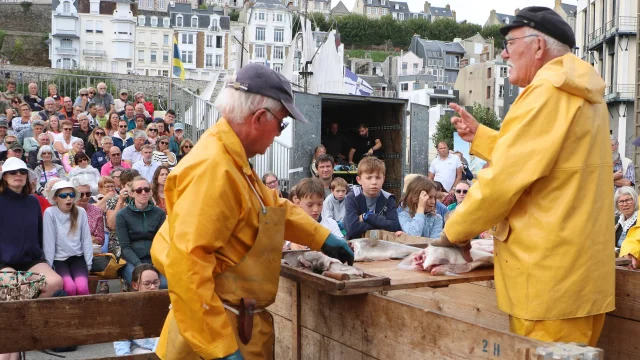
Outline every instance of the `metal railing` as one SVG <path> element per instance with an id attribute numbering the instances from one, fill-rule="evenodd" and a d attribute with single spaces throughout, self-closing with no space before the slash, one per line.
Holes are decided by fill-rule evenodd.
<path id="1" fill-rule="evenodd" d="M 174 83 L 172 86 L 171 103 L 169 107 L 176 111 L 177 118 L 184 122 L 185 126 L 185 135 L 196 142 L 204 132 L 216 123 L 220 116 L 219 112 L 215 108 L 212 102 L 202 98 L 189 90 L 185 89 Z"/>
<path id="2" fill-rule="evenodd" d="M 424 67 L 419 69 L 403 69 L 401 70 L 399 75 L 401 76 L 414 75 L 429 75 Z"/>
<path id="3" fill-rule="evenodd" d="M 278 177 L 281 190 L 285 191 L 289 191 L 289 175 L 290 147 L 276 140 L 275 140 L 264 155 L 257 155 L 250 160 L 254 167 L 254 169 L 259 176 L 261 176 L 268 172 L 274 172 Z"/>
<path id="4" fill-rule="evenodd" d="M 631 84 L 619 84 L 615 85 L 610 85 L 605 88 L 605 93 L 604 97 L 606 102 L 621 101 L 635 101 L 635 85 Z"/>
<path id="5" fill-rule="evenodd" d="M 396 98 L 396 91 L 390 90 L 374 90 L 371 95 L 371 96 L 380 97 L 392 98 Z"/>
<path id="6" fill-rule="evenodd" d="M 72 48 L 56 47 L 55 49 L 58 54 L 63 54 L 74 55 L 78 53 L 78 49 Z"/>
<path id="7" fill-rule="evenodd" d="M 629 33 L 633 34 L 637 33 L 636 17 L 622 16 L 618 16 L 607 22 L 601 27 L 597 29 L 588 35 L 587 43 L 589 48 L 592 48 L 598 45 L 607 38 L 614 35 L 619 32 L 624 33 Z"/>
<path id="8" fill-rule="evenodd" d="M 83 55 L 87 56 L 98 57 L 105 57 L 106 55 L 106 51 L 104 50 L 85 49 L 84 49 L 83 51 Z"/>

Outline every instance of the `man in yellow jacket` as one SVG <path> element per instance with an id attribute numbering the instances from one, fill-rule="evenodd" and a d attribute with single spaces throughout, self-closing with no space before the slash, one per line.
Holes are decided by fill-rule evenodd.
<path id="1" fill-rule="evenodd" d="M 170 174 L 164 187 L 168 217 L 154 240 L 151 252 L 153 262 L 167 278 L 172 308 L 166 320 L 156 351 L 162 360 L 239 359 L 272 359 L 275 340 L 272 316 L 264 309 L 274 302 L 278 287 L 282 245 L 285 238 L 353 264 L 353 254 L 345 241 L 336 237 L 290 202 L 279 198 L 276 192 L 266 187 L 247 160 L 258 154 L 264 154 L 275 138 L 289 124 L 283 119 L 289 116 L 304 122 L 304 117 L 294 106 L 290 85 L 284 77 L 261 64 L 250 64 L 241 69 L 234 81 L 228 82 L 214 104 L 224 117 L 201 137 L 195 147 Z"/>
<path id="2" fill-rule="evenodd" d="M 505 47 L 501 55 L 510 68 L 509 83 L 525 88 L 513 104 L 498 132 L 478 124 L 472 116 L 457 104 L 451 107 L 459 113 L 452 121 L 461 137 L 471 143 L 471 153 L 488 161 L 491 166 L 479 172 L 477 181 L 445 226 L 441 241 L 463 244 L 486 229 L 492 229 L 495 242 L 495 278 L 498 307 L 510 315 L 510 328 L 512 332 L 543 341 L 580 342 L 595 346 L 603 326 L 605 313 L 614 310 L 614 252 L 612 248 L 614 225 L 611 219 L 614 212 L 611 193 L 611 177 L 612 171 L 608 113 L 603 97 L 605 84 L 591 65 L 579 59 L 570 52 L 576 42 L 572 30 L 553 10 L 541 7 L 529 7 L 520 11 L 513 22 L 500 30 L 505 36 Z"/>

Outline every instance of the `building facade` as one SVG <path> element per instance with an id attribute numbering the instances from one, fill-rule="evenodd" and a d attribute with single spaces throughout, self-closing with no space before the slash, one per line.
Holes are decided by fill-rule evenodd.
<path id="1" fill-rule="evenodd" d="M 78 67 L 80 63 L 80 21 L 77 6 L 77 0 L 54 0 L 52 3 L 52 24 L 51 26 L 52 32 L 49 36 L 49 58 L 51 62 L 51 67 L 59 69 L 72 69 Z"/>
<path id="2" fill-rule="evenodd" d="M 510 15 L 497 13 L 494 9 L 492 9 L 488 18 L 484 26 L 503 25 L 507 25 L 511 23 L 515 20 L 515 15 L 517 15 L 519 11 L 519 9 L 514 10 L 514 15 Z"/>
<path id="3" fill-rule="evenodd" d="M 459 91 L 459 97 L 462 104 L 466 106 L 472 106 L 477 103 L 486 108 L 491 108 L 501 120 L 506 113 L 504 108 L 505 98 L 505 81 L 508 77 L 508 68 L 505 62 L 498 61 L 488 61 L 467 66 L 460 70 L 457 80 L 455 84 L 454 88 Z"/>
<path id="4" fill-rule="evenodd" d="M 390 8 L 391 14 L 393 19 L 402 21 L 407 20 L 411 18 L 411 13 L 408 6 L 407 2 L 402 2 L 390 1 Z"/>
<path id="5" fill-rule="evenodd" d="M 362 14 L 368 17 L 368 18 L 377 19 L 383 16 L 390 14 L 390 2 L 387 0 L 356 0 L 352 13 L 357 14 Z"/>
<path id="6" fill-rule="evenodd" d="M 327 0 L 283 0 L 282 5 L 287 6 L 290 2 L 290 10 L 296 11 L 304 13 L 305 9 L 310 13 L 314 12 L 323 14 L 328 17 L 331 13 L 331 1 Z"/>
<path id="7" fill-rule="evenodd" d="M 577 10 L 577 6 L 575 5 L 562 3 L 561 0 L 555 0 L 555 4 L 554 9 L 570 26 L 575 33 L 575 29 Z"/>
<path id="8" fill-rule="evenodd" d="M 631 143 L 634 137 L 635 129 L 633 116 L 634 112 L 635 86 L 635 72 L 638 66 L 636 54 L 637 40 L 637 22 L 638 0 L 579 0 L 575 27 L 576 41 L 577 45 L 575 51 L 580 58 L 592 64 L 606 83 L 605 94 L 605 100 L 609 108 L 610 126 L 613 134 L 619 138 L 621 153 L 628 157 L 635 151 Z"/>
<path id="9" fill-rule="evenodd" d="M 137 15 L 136 38 L 136 49 L 134 69 L 134 73 L 149 76 L 169 76 L 169 70 L 171 69 L 173 38 L 174 31 L 170 26 L 170 18 L 167 11 L 139 10 Z"/>
<path id="10" fill-rule="evenodd" d="M 331 9 L 330 14 L 333 18 L 348 15 L 351 13 L 349 11 L 342 1 L 339 1 L 333 9 Z"/>
<path id="11" fill-rule="evenodd" d="M 424 6 L 424 13 L 430 15 L 432 21 L 434 21 L 442 18 L 446 18 L 451 19 L 455 21 L 456 19 L 456 12 L 451 10 L 450 5 L 447 4 L 445 7 L 437 7 L 431 6 L 431 2 L 425 1 Z"/>
<path id="12" fill-rule="evenodd" d="M 495 58 L 493 39 L 485 39 L 479 34 L 477 34 L 472 37 L 459 41 L 465 50 L 465 55 L 461 61 L 461 67 L 486 61 L 489 61 Z"/>
<path id="13" fill-rule="evenodd" d="M 460 63 L 465 55 L 465 48 L 458 42 L 447 42 L 421 39 L 419 35 L 413 35 L 409 51 L 423 59 L 426 74 L 436 76 L 434 87 L 438 89 L 452 89 L 457 79 L 458 73 L 460 70 Z"/>
<path id="14" fill-rule="evenodd" d="M 291 44 L 292 36 L 292 17 L 286 6 L 285 6 L 277 0 L 258 0 L 247 10 L 247 17 L 248 23 L 245 30 L 245 46 L 248 50 L 248 61 L 251 63 L 262 63 L 268 66 L 275 71 L 281 72 Z"/>

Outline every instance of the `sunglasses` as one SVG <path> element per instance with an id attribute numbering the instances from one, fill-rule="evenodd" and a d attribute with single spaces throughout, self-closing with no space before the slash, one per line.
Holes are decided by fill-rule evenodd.
<path id="1" fill-rule="evenodd" d="M 71 128 L 65 128 L 62 130 L 66 131 L 70 131 L 73 129 Z"/>
<path id="2" fill-rule="evenodd" d="M 90 92 L 89 95 L 95 95 L 95 92 Z"/>
<path id="3" fill-rule="evenodd" d="M 168 142 L 160 142 L 160 144 L 164 145 L 168 145 Z"/>
<path id="4" fill-rule="evenodd" d="M 183 148 L 192 148 L 192 146 L 190 145 L 187 145 L 183 146 Z"/>
<path id="5" fill-rule="evenodd" d="M 95 135 L 102 136 L 106 135 L 105 134 L 104 132 L 96 132 Z"/>
<path id="6" fill-rule="evenodd" d="M 76 197 L 76 193 L 74 192 L 72 192 L 68 193 L 61 193 L 56 196 L 62 199 L 66 199 L 68 197 L 72 199 Z"/>
<path id="7" fill-rule="evenodd" d="M 28 173 L 29 172 L 25 169 L 20 169 L 16 170 L 6 171 L 7 174 L 14 176 L 18 174 L 23 175 L 27 175 Z"/>
<path id="8" fill-rule="evenodd" d="M 125 125 L 119 125 L 119 128 L 126 128 L 129 126 Z"/>
<path id="9" fill-rule="evenodd" d="M 89 192 L 80 192 L 80 197 L 82 198 L 87 197 L 87 198 L 91 197 L 91 194 L 93 193 Z"/>
<path id="10" fill-rule="evenodd" d="M 468 190 L 464 190 L 456 189 L 455 192 L 457 194 L 467 194 L 468 192 Z"/>
<path id="11" fill-rule="evenodd" d="M 14 141 L 5 141 L 5 144 L 7 145 L 11 145 L 16 142 Z"/>
<path id="12" fill-rule="evenodd" d="M 158 132 L 158 129 L 154 128 L 149 129 L 150 132 Z"/>
<path id="13" fill-rule="evenodd" d="M 148 193 L 152 190 L 148 187 L 143 187 L 139 188 L 132 190 L 138 194 L 141 194 L 143 192 Z"/>
<path id="14" fill-rule="evenodd" d="M 88 159 L 81 159 L 76 161 L 79 163 L 80 162 L 86 162 L 84 161 L 88 162 Z"/>
<path id="15" fill-rule="evenodd" d="M 81 97 L 88 96 L 88 94 L 81 94 Z"/>

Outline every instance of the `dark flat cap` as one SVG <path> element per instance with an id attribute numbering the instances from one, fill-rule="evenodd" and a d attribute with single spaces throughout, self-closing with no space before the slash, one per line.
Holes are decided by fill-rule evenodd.
<path id="1" fill-rule="evenodd" d="M 500 28 L 500 32 L 504 37 L 513 29 L 524 27 L 529 27 L 549 36 L 568 46 L 572 49 L 576 46 L 576 42 L 574 33 L 570 26 L 553 10 L 546 7 L 533 6 L 527 7 L 518 12 L 514 21 L 510 24 L 504 26 Z"/>
<path id="2" fill-rule="evenodd" d="M 24 151 L 23 147 L 21 146 L 19 142 L 15 141 L 17 142 L 12 143 L 8 148 L 8 150 L 17 151 L 15 150 Z"/>
<path id="3" fill-rule="evenodd" d="M 236 78 L 236 82 L 227 83 L 226 87 L 234 89 L 264 96 L 280 101 L 284 107 L 288 110 L 292 118 L 298 121 L 307 122 L 305 118 L 295 106 L 293 100 L 293 95 L 289 81 L 282 75 L 262 64 L 256 63 L 252 63 L 241 68 L 238 72 Z"/>

